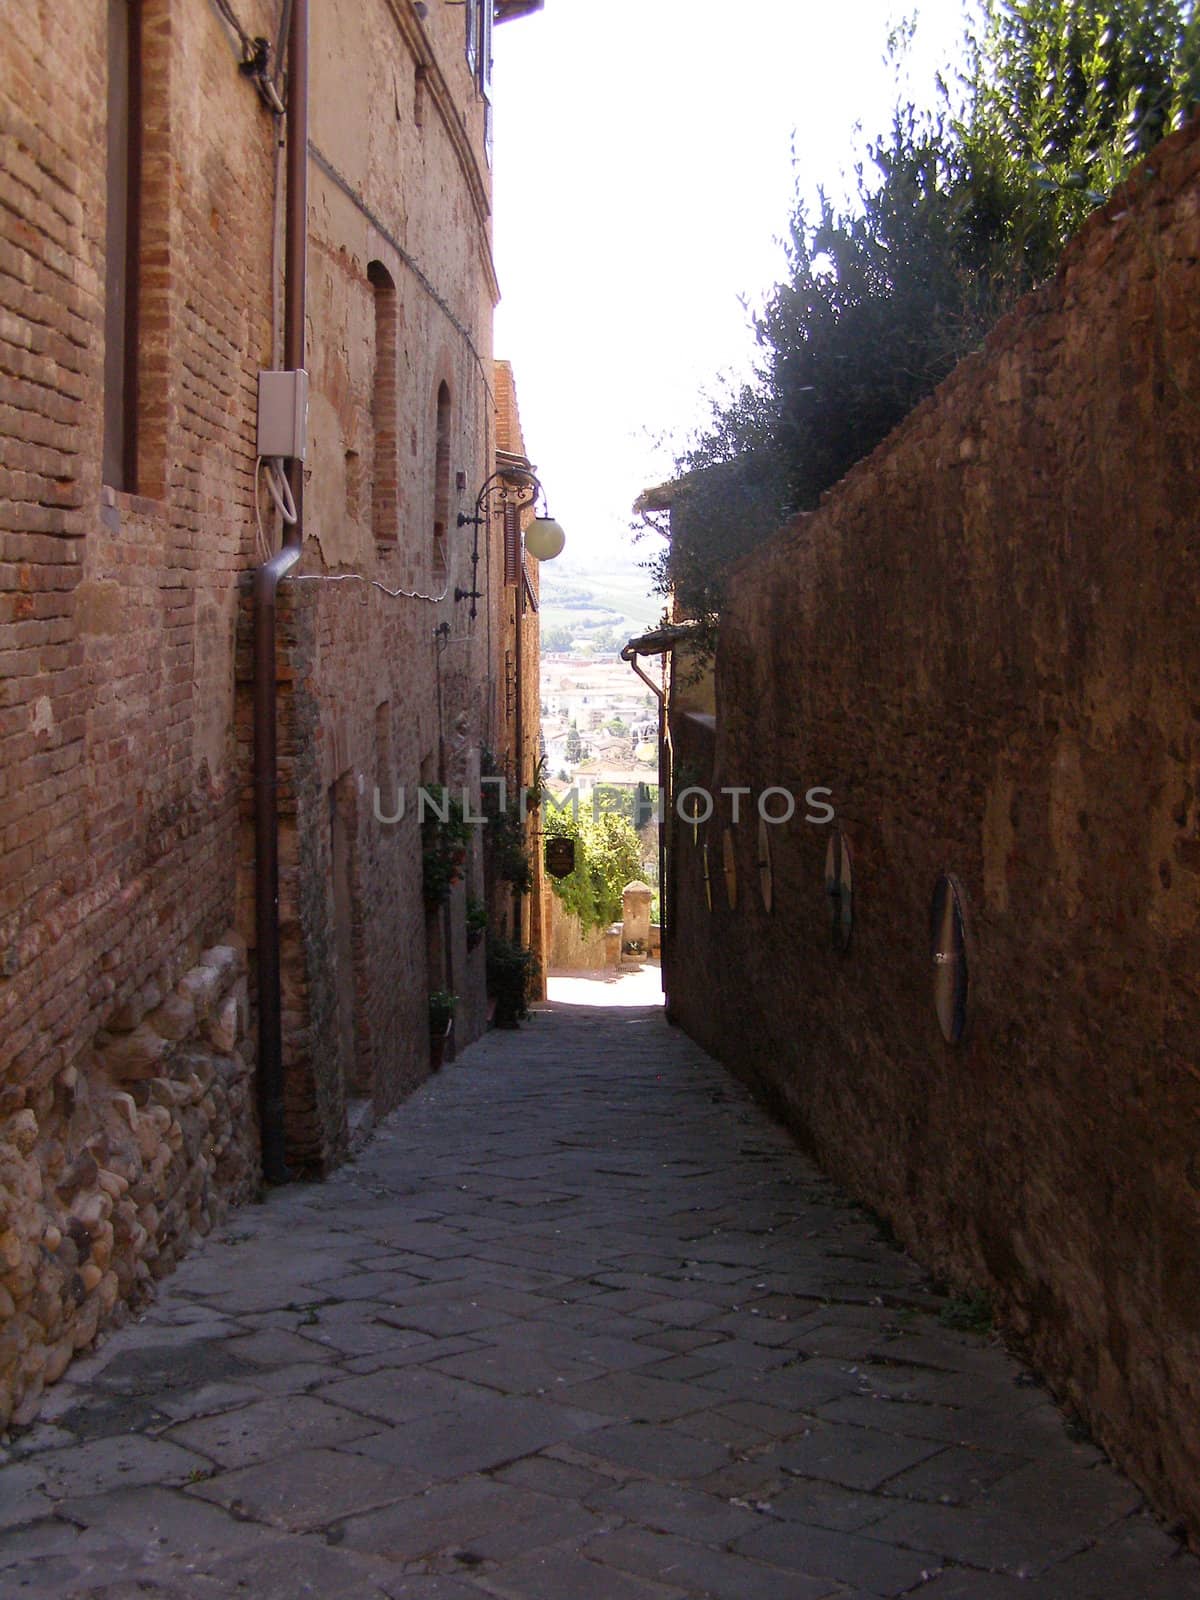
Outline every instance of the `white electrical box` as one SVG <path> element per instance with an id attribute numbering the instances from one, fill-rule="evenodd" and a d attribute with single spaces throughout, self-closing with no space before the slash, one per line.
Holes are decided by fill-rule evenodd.
<path id="1" fill-rule="evenodd" d="M 304 460 L 306 451 L 308 404 L 308 374 L 304 369 L 275 371 L 265 370 L 259 372 L 257 450 L 258 456 Z"/>

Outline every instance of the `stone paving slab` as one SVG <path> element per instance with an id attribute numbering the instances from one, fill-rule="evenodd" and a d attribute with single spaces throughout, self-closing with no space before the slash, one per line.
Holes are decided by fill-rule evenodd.
<path id="1" fill-rule="evenodd" d="M 192 1450 L 191 1460 L 199 1466 L 201 1456 L 218 1466 L 231 1468 L 278 1457 L 283 1450 L 350 1443 L 378 1430 L 377 1421 L 310 1395 L 301 1394 L 281 1399 L 264 1399 L 214 1417 L 197 1419 L 172 1428 L 170 1438 Z"/>
<path id="2" fill-rule="evenodd" d="M 492 1470 L 549 1446 L 590 1432 L 604 1419 L 551 1402 L 504 1397 L 485 1397 L 453 1410 L 417 1418 L 402 1428 L 394 1428 L 365 1439 L 353 1447 L 355 1454 L 396 1465 L 437 1480 L 461 1478 L 464 1474 Z"/>
<path id="3" fill-rule="evenodd" d="M 345 1547 L 378 1555 L 397 1562 L 433 1561 L 445 1553 L 470 1550 L 474 1541 L 498 1529 L 540 1520 L 559 1510 L 537 1494 L 492 1481 L 482 1476 L 467 1476 L 454 1483 L 443 1484 L 378 1511 L 350 1518 L 337 1530 Z"/>
<path id="4" fill-rule="evenodd" d="M 811 1428 L 776 1452 L 775 1458 L 781 1468 L 792 1476 L 825 1480 L 853 1489 L 878 1490 L 887 1482 L 939 1453 L 939 1446 L 931 1441 L 920 1441 L 874 1429 L 853 1427 L 814 1421 Z"/>
<path id="5" fill-rule="evenodd" d="M 345 1516 L 381 1508 L 398 1500 L 412 1498 L 429 1485 L 422 1473 L 399 1471 L 394 1465 L 374 1464 L 360 1459 L 348 1464 L 345 1454 L 333 1449 L 311 1449 L 289 1453 L 282 1458 L 222 1473 L 188 1488 L 189 1502 L 194 1510 L 195 1499 L 210 1501 L 228 1510 L 243 1523 L 270 1524 L 294 1533 L 323 1528 Z"/>
<path id="6" fill-rule="evenodd" d="M 0 1446 L 0 1594 L 37 1600 L 649 1600 L 1200 1600 L 1200 1564 L 1150 1518 L 1139 1497 L 996 1341 L 941 1326 L 940 1302 L 917 1265 L 882 1241 L 876 1228 L 707 1057 L 652 1010 L 560 1007 L 473 1046 L 386 1121 L 356 1160 L 319 1188 L 291 1186 L 235 1216 L 159 1287 L 157 1302 L 76 1365 L 48 1397 L 40 1420 Z"/>
<path id="7" fill-rule="evenodd" d="M 611 1533 L 595 1537 L 583 1549 L 588 1558 L 626 1572 L 676 1583 L 720 1600 L 817 1600 L 845 1590 L 825 1579 L 814 1578 L 731 1554 L 720 1546 L 714 1547 L 647 1529 L 634 1522 Z"/>
<path id="8" fill-rule="evenodd" d="M 175 1444 L 138 1434 L 117 1434 L 108 1438 L 96 1438 L 74 1446 L 46 1451 L 30 1458 L 40 1489 L 53 1500 L 98 1493 L 120 1486 L 183 1483 L 210 1470 L 206 1457 Z"/>
<path id="9" fill-rule="evenodd" d="M 516 1600 L 681 1600 L 686 1591 L 676 1585 L 647 1581 L 571 1552 L 550 1554 L 532 1554 L 499 1569 L 489 1580 L 491 1592 Z"/>
<path id="10" fill-rule="evenodd" d="M 155 1559 L 170 1558 L 188 1566 L 217 1548 L 234 1555 L 274 1542 L 272 1533 L 258 1522 L 233 1516 L 220 1506 L 204 1504 L 185 1491 L 146 1486 L 121 1488 L 110 1493 L 60 1502 L 58 1518 L 82 1530 L 90 1530 L 99 1538 L 115 1539 L 140 1548 Z"/>

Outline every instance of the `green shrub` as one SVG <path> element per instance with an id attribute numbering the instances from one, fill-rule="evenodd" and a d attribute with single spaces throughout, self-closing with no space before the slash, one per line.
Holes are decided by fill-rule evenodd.
<path id="1" fill-rule="evenodd" d="M 530 949 L 498 935 L 488 938 L 486 963 L 488 994 L 496 1000 L 495 1022 L 498 1027 L 513 1027 L 528 1014 L 529 989 L 539 967 Z"/>
<path id="2" fill-rule="evenodd" d="M 443 1035 L 453 1020 L 458 1002 L 458 996 L 449 990 L 438 990 L 430 994 L 428 1004 L 430 1034 L 436 1036 Z"/>
<path id="3" fill-rule="evenodd" d="M 576 915 L 585 930 L 603 929 L 622 918 L 622 890 L 641 875 L 641 844 L 631 823 L 622 817 L 607 813 L 594 820 L 549 807 L 542 823 L 545 837 L 565 836 L 575 841 L 575 870 L 565 878 L 551 881 L 554 891 L 567 908 Z"/>
<path id="4" fill-rule="evenodd" d="M 446 809 L 446 820 L 442 820 L 431 806 L 422 825 L 423 841 L 423 892 L 427 908 L 435 909 L 445 904 L 454 885 L 463 878 L 470 837 L 470 825 L 465 821 L 462 804 L 443 789 L 442 801 L 437 810 Z"/>

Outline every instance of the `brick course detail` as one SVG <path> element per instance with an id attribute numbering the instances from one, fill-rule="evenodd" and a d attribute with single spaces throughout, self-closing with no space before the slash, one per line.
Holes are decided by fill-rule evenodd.
<path id="1" fill-rule="evenodd" d="M 255 510 L 257 372 L 280 364 L 275 121 L 238 68 L 239 49 L 215 8 L 185 0 L 143 0 L 135 494 L 102 484 L 105 351 L 108 53 L 106 5 L 58 8 L 12 0 L 0 45 L 0 983 L 0 1422 L 32 1416 L 41 1389 L 223 1210 L 258 1184 L 253 1085 L 255 1046 L 251 792 L 251 572 L 261 559 Z M 313 0 L 308 341 L 311 399 L 303 576 L 281 590 L 279 660 L 282 951 L 288 1160 L 298 1174 L 323 1174 L 347 1152 L 353 1133 L 412 1089 L 429 1071 L 426 992 L 445 983 L 461 993 L 460 1044 L 485 1023 L 483 951 L 467 953 L 461 886 L 431 939 L 422 896 L 420 839 L 413 813 L 395 826 L 375 821 L 374 790 L 477 777 L 479 747 L 494 740 L 488 599 L 473 630 L 452 591 L 469 583 L 469 537 L 454 526 L 494 462 L 493 277 L 483 103 L 465 59 L 463 9 L 392 0 Z M 435 553 L 437 397 L 443 383 L 452 397 L 442 493 L 448 550 Z M 232 952 L 211 1017 L 188 989 L 215 951 Z M 251 36 L 275 37 L 277 0 L 239 0 L 238 17 Z M 392 599 L 360 578 L 437 597 Z M 266 492 L 258 486 L 267 539 L 280 535 Z M 499 582 L 489 546 L 481 587 Z"/>

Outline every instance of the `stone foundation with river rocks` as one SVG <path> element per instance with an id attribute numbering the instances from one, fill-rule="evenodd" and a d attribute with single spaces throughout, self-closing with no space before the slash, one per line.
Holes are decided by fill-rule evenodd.
<path id="1" fill-rule="evenodd" d="M 244 943 L 232 936 L 204 952 L 171 989 L 151 981 L 110 1019 L 85 1058 L 42 1084 L 7 1090 L 0 1099 L 0 1424 L 31 1422 L 45 1387 L 59 1379 L 74 1356 L 108 1326 L 117 1325 L 230 1206 L 254 1195 L 258 1181 L 258 1145 Z"/>

